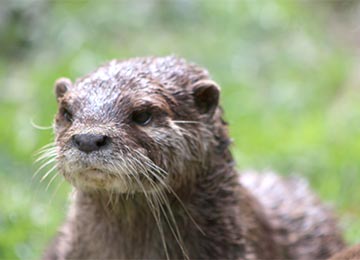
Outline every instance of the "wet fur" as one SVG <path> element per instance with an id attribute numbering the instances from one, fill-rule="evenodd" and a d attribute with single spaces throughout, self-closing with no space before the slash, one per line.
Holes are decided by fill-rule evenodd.
<path id="1" fill-rule="evenodd" d="M 332 256 L 329 260 L 356 260 L 360 259 L 360 244 L 359 244 L 352 246 L 341 251 Z"/>
<path id="2" fill-rule="evenodd" d="M 67 80 L 57 83 L 56 93 L 60 111 L 56 117 L 56 139 L 54 148 L 47 150 L 52 161 L 56 157 L 58 171 L 75 187 L 67 220 L 54 241 L 45 254 L 44 259 L 54 259 L 177 258 L 232 259 L 277 259 L 282 258 L 309 259 L 314 255 L 325 258 L 344 246 L 330 212 L 322 210 L 320 203 L 308 203 L 306 207 L 320 207 L 321 215 L 330 220 L 323 222 L 314 217 L 314 225 L 325 226 L 326 238 L 331 238 L 334 243 L 328 244 L 328 240 L 310 230 L 301 230 L 314 238 L 316 246 L 309 252 L 300 242 L 284 243 L 283 237 L 298 232 L 285 223 L 282 227 L 276 220 L 288 213 L 282 211 L 277 215 L 269 209 L 277 206 L 275 197 L 273 205 L 262 202 L 258 193 L 241 185 L 229 149 L 230 142 L 226 124 L 222 119 L 222 110 L 217 104 L 217 85 L 209 79 L 207 71 L 176 57 L 138 58 L 123 61 L 112 61 L 73 83 Z M 111 137 L 112 143 L 109 149 L 88 154 L 81 153 L 72 146 L 71 137 L 80 133 L 101 133 Z M 150 125 L 142 127 L 131 122 L 131 114 L 142 109 L 150 110 L 153 117 Z M 67 122 L 62 109 L 71 110 L 72 120 Z M 292 219 L 290 212 L 295 209 L 289 207 L 288 219 Z M 307 190 L 302 196 L 314 196 Z"/>

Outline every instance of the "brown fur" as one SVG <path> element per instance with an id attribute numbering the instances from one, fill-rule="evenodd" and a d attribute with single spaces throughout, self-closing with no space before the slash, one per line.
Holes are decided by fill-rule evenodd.
<path id="1" fill-rule="evenodd" d="M 289 258 L 300 259 L 325 258 L 344 246 L 331 214 L 315 199 L 309 199 L 300 215 L 292 214 L 297 207 L 296 196 L 291 196 L 291 190 L 285 190 L 280 202 L 276 194 L 262 194 L 260 187 L 247 188 L 258 181 L 250 178 L 244 186 L 240 184 L 229 149 L 230 142 L 226 124 L 222 119 L 222 111 L 218 104 L 219 88 L 209 77 L 207 71 L 176 57 L 158 58 L 137 58 L 124 61 L 112 61 L 73 83 L 65 79 L 56 82 L 56 93 L 60 111 L 55 119 L 57 166 L 60 172 L 75 188 L 68 218 L 51 247 L 47 250 L 44 259 L 106 259 L 153 258 L 252 259 L 270 259 Z M 71 141 L 75 134 L 106 134 L 111 140 L 111 144 L 104 149 L 90 153 L 79 152 Z M 151 116 L 150 122 L 143 125 L 134 123 L 133 114 L 146 110 Z M 259 196 L 272 196 L 273 202 L 265 203 Z M 303 197 L 315 197 L 308 190 L 304 190 Z M 299 239 L 285 240 L 299 232 Z M 304 242 L 307 236 L 311 238 L 313 246 Z M 318 209 L 313 217 L 307 209 Z M 287 186 L 287 182 L 278 180 L 279 185 Z M 306 229 L 306 220 L 311 222 L 310 228 Z M 278 212 L 270 209 L 278 207 Z M 320 233 L 313 228 L 322 229 Z"/>
<path id="2" fill-rule="evenodd" d="M 360 259 L 360 244 L 357 244 L 357 245 L 350 247 L 339 252 L 332 256 L 329 260 L 356 260 Z"/>

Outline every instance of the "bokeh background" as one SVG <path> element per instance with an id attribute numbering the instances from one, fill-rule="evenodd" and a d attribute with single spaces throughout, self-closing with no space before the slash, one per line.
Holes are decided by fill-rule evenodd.
<path id="1" fill-rule="evenodd" d="M 106 61 L 116 58 L 122 59 L 135 56 L 176 54 L 206 67 L 222 88 L 222 103 L 234 142 L 232 149 L 239 169 L 274 170 L 284 175 L 295 174 L 305 177 L 315 191 L 337 211 L 347 241 L 352 244 L 360 241 L 360 198 L 359 185 L 360 163 L 360 65 L 359 61 L 360 25 L 360 1 L 245 0 L 117 1 L 84 1 L 0 0 L 0 259 L 37 259 L 65 216 L 70 186 L 59 178 L 49 184 L 49 179 L 41 183 L 40 178 L 50 168 L 43 169 L 37 177 L 32 177 L 39 165 L 34 163 L 36 150 L 53 140 L 52 129 L 40 130 L 36 125 L 50 128 L 56 107 L 52 84 L 58 77 L 65 76 L 73 79 L 87 73 Z"/>

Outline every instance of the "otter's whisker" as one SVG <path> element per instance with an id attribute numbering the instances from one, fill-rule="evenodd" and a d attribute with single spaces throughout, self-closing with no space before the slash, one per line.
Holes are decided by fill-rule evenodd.
<path id="1" fill-rule="evenodd" d="M 185 206 L 183 202 L 171 187 L 170 188 L 171 192 L 180 204 L 181 205 L 185 212 L 193 223 L 202 234 L 205 235 L 205 233 L 200 226 L 195 220 L 188 210 Z"/>
<path id="2" fill-rule="evenodd" d="M 146 200 L 153 215 L 158 228 L 163 246 L 165 252 L 166 258 L 166 259 L 170 259 L 169 255 L 165 238 L 165 235 L 161 221 L 161 216 L 159 208 L 159 203 L 157 200 L 153 200 L 152 196 L 147 195 L 146 191 L 144 189 L 143 185 L 141 184 L 143 190 L 146 197 Z"/>
<path id="3" fill-rule="evenodd" d="M 199 124 L 202 122 L 196 121 L 190 121 L 178 120 L 174 120 L 171 122 L 182 124 L 182 123 L 185 124 Z"/>
<path id="4" fill-rule="evenodd" d="M 38 157 L 38 159 L 34 162 L 36 163 L 46 160 L 50 158 L 56 157 L 57 156 L 56 152 L 48 152 Z"/>
<path id="5" fill-rule="evenodd" d="M 35 128 L 39 130 L 48 130 L 53 129 L 53 128 L 52 124 L 51 126 L 41 126 L 37 124 L 32 120 L 34 119 L 31 119 L 30 122 L 31 125 Z"/>
<path id="6" fill-rule="evenodd" d="M 167 176 L 167 174 L 164 170 L 157 166 L 152 164 L 148 164 L 148 166 L 154 169 L 156 169 L 156 172 L 152 171 L 151 172 L 156 179 L 163 185 L 165 189 L 169 191 L 170 193 L 174 195 L 174 196 L 178 201 L 186 213 L 194 224 L 202 234 L 206 234 L 205 233 L 196 222 L 182 201 L 172 188 L 163 181 L 157 174 L 157 172 L 162 172 L 166 174 Z"/>
<path id="7" fill-rule="evenodd" d="M 56 160 L 56 158 L 52 158 L 50 159 L 40 166 L 37 171 L 33 174 L 33 178 L 35 178 L 39 172 L 47 166 L 55 162 Z"/>
<path id="8" fill-rule="evenodd" d="M 128 173 L 131 172 L 124 168 L 127 168 L 122 166 L 127 164 L 126 163 L 125 160 L 121 159 L 121 163 L 120 163 L 117 165 L 116 166 L 113 162 L 112 164 L 114 168 L 114 172 L 117 172 L 117 174 L 121 180 L 123 184 L 127 186 L 125 190 L 126 190 L 127 194 L 126 198 L 128 198 L 128 191 L 131 190 L 132 190 L 132 183 L 131 178 Z M 118 171 L 116 170 L 120 168 L 122 170 Z"/>
<path id="9" fill-rule="evenodd" d="M 160 201 L 159 205 L 169 227 L 183 254 L 186 259 L 190 259 L 189 258 L 184 248 L 184 244 L 182 240 L 181 235 L 179 231 L 178 226 L 173 215 L 173 213 L 169 204 L 169 202 L 167 198 L 166 200 L 163 194 L 164 200 L 162 204 Z M 170 221 L 167 213 L 163 206 L 164 204 L 166 208 L 168 213 L 170 214 L 170 217 L 171 221 Z"/>
<path id="10" fill-rule="evenodd" d="M 163 228 L 161 224 L 160 218 L 159 203 L 153 200 L 152 199 L 151 195 L 148 194 L 145 189 L 143 185 L 134 172 L 131 172 L 133 177 L 134 177 L 139 186 L 142 190 L 147 202 L 150 209 L 154 217 L 155 221 L 157 224 L 160 235 L 164 249 L 166 257 L 166 259 L 170 259 L 166 243 L 164 232 Z"/>
<path id="11" fill-rule="evenodd" d="M 138 177 L 138 172 L 135 170 L 138 168 L 142 168 L 143 166 L 137 159 L 133 158 L 133 162 L 137 163 L 137 165 L 131 165 L 133 164 L 128 165 L 129 167 L 129 171 L 128 171 L 138 184 L 139 186 L 142 190 L 145 197 L 150 210 L 154 218 L 158 228 L 163 245 L 165 253 L 167 259 L 169 259 L 169 256 L 165 239 L 164 231 L 162 226 L 161 224 L 160 217 L 159 202 L 152 197 L 151 194 L 148 194 L 145 189 Z M 149 181 L 152 185 L 152 179 L 147 176 L 146 171 L 143 171 L 144 175 Z"/>
<path id="12" fill-rule="evenodd" d="M 37 155 L 44 152 L 45 151 L 54 149 L 54 150 L 56 149 L 55 144 L 56 143 L 50 143 L 48 144 L 47 144 L 43 146 L 39 149 L 37 151 L 36 150 L 34 154 Z"/>
<path id="13" fill-rule="evenodd" d="M 37 162 L 42 161 L 49 158 L 54 157 L 57 155 L 56 149 L 52 147 L 51 148 L 47 148 L 42 150 L 43 151 L 39 151 L 34 155 L 37 157 L 35 161 L 33 162 L 35 163 L 39 163 Z"/>
<path id="14" fill-rule="evenodd" d="M 114 204 L 112 203 L 113 201 L 113 196 L 114 192 L 112 188 L 110 191 L 110 192 L 108 200 L 106 204 L 106 207 L 104 208 L 109 208 L 109 206 L 111 206 L 110 208 L 114 208 Z"/>
<path id="15" fill-rule="evenodd" d="M 55 170 L 57 166 L 55 164 L 51 169 L 46 172 L 44 176 L 40 179 L 40 182 L 42 182 Z"/>
<path id="16" fill-rule="evenodd" d="M 190 259 L 189 258 L 185 250 L 183 245 L 184 245 L 176 222 L 171 208 L 167 197 L 159 188 L 154 186 L 153 182 L 150 177 L 151 184 L 154 187 L 155 193 L 152 193 L 153 197 L 156 198 L 156 199 L 161 210 L 170 229 L 170 230 L 178 244 L 183 254 L 186 259 Z M 167 210 L 168 211 L 166 211 L 163 206 L 164 204 Z M 170 214 L 170 218 L 169 220 L 168 213 Z"/>
<path id="17" fill-rule="evenodd" d="M 123 174 L 126 172 L 122 165 L 124 164 L 122 163 L 118 164 L 120 165 L 115 165 L 115 164 L 111 162 L 112 167 L 113 165 L 114 170 L 111 171 L 117 173 L 117 175 L 121 180 L 122 184 L 128 186 L 128 182 L 126 180 L 126 176 L 127 178 L 126 174 Z M 120 167 L 121 171 L 119 172 L 118 170 Z M 128 190 L 128 187 L 126 187 L 126 190 Z"/>
<path id="18" fill-rule="evenodd" d="M 148 159 L 148 157 L 144 156 L 142 153 L 138 152 L 136 153 L 143 159 L 143 163 L 144 163 L 151 169 L 150 173 L 159 181 L 162 186 L 172 194 L 173 194 L 184 210 L 187 215 L 188 215 L 190 219 L 201 233 L 205 235 L 205 233 L 200 227 L 187 209 L 182 201 L 172 188 L 164 182 L 163 178 L 168 175 L 168 173 Z M 159 174 L 161 175 L 159 177 L 158 173 Z"/>
<path id="19" fill-rule="evenodd" d="M 51 184 L 56 178 L 57 177 L 60 175 L 56 172 L 52 178 L 50 180 L 46 187 L 46 190 L 48 190 L 48 188 L 49 188 Z"/>
<path id="20" fill-rule="evenodd" d="M 150 196 L 156 201 L 157 205 L 160 209 L 160 210 L 163 214 L 172 234 L 177 242 L 183 254 L 186 259 L 190 259 L 189 258 L 184 248 L 184 244 L 181 237 L 178 227 L 167 197 L 156 185 L 154 181 L 147 175 L 148 171 L 144 170 L 144 175 L 148 180 L 150 184 L 153 188 L 155 192 L 151 193 Z M 143 167 L 143 165 L 139 163 L 139 166 Z M 170 220 L 168 215 L 168 214 L 170 215 Z M 137 159 L 136 162 L 138 162 Z M 164 209 L 166 208 L 167 210 Z"/>
<path id="21" fill-rule="evenodd" d="M 56 152 L 56 148 L 54 147 L 45 147 L 47 148 L 42 148 L 42 149 L 37 151 L 34 155 L 36 156 L 40 156 L 48 153 Z"/>
<path id="22" fill-rule="evenodd" d="M 49 158 L 57 156 L 56 155 L 56 151 L 46 151 L 48 152 L 44 153 L 38 157 L 35 161 L 35 163 L 40 162 L 38 161 L 42 161 Z"/>
<path id="23" fill-rule="evenodd" d="M 49 202 L 51 203 L 55 196 L 58 191 L 63 184 L 64 184 L 65 180 L 66 179 L 61 179 L 61 180 L 53 192 L 50 198 Z"/>

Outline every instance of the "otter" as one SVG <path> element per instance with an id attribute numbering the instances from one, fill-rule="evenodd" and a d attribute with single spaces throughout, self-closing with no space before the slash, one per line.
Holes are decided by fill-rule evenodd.
<path id="1" fill-rule="evenodd" d="M 219 104 L 220 88 L 211 78 L 205 69 L 174 56 L 162 57 L 150 57 L 111 61 L 73 83 L 67 78 L 58 79 L 55 84 L 55 93 L 59 109 L 55 119 L 55 145 L 48 153 L 55 156 L 58 171 L 74 188 L 72 200 L 66 221 L 44 255 L 44 259 L 166 259 L 314 259 L 327 258 L 345 246 L 332 214 L 301 181 L 284 179 L 273 174 L 237 173 L 230 149 L 231 142 L 228 135 L 227 124 L 223 119 L 223 112 Z"/>
<path id="2" fill-rule="evenodd" d="M 356 260 L 360 259 L 360 244 L 356 244 L 337 253 L 330 258 L 328 259 L 331 260 Z"/>

